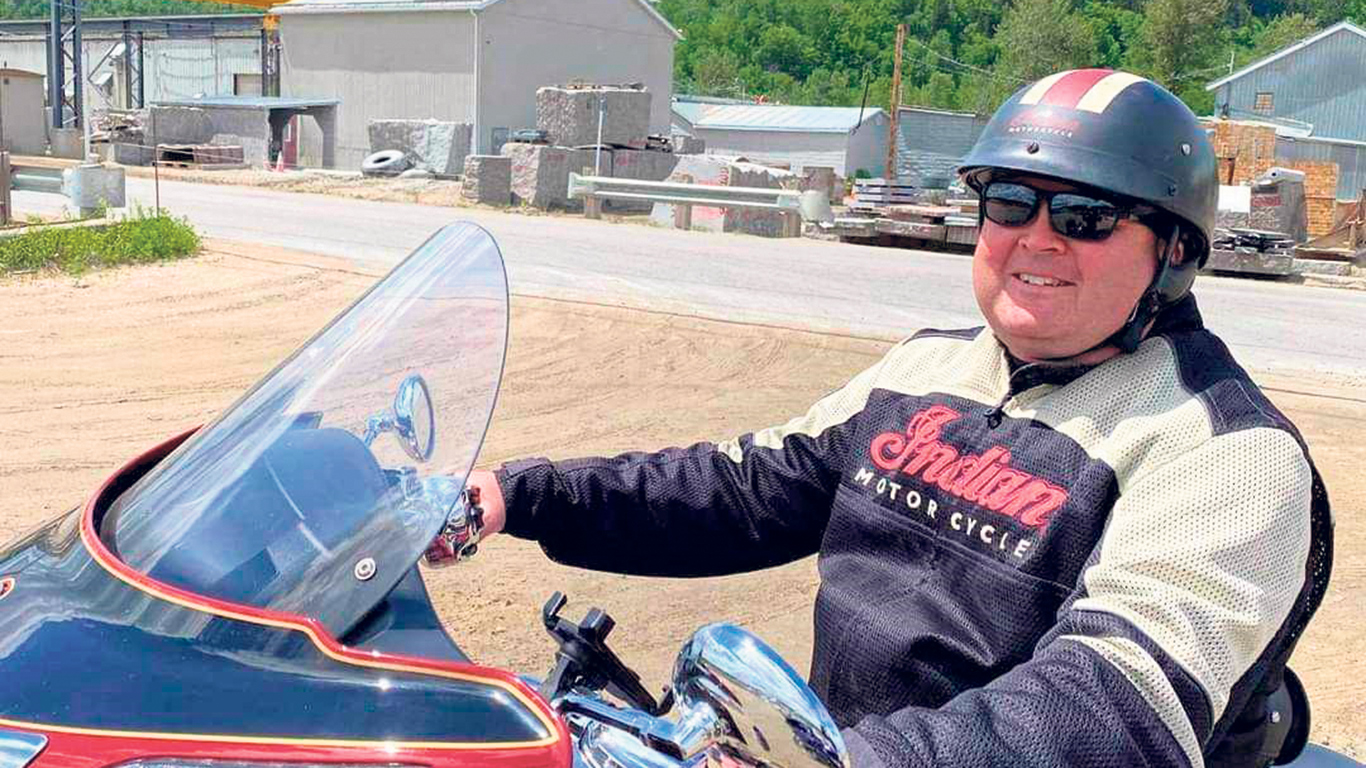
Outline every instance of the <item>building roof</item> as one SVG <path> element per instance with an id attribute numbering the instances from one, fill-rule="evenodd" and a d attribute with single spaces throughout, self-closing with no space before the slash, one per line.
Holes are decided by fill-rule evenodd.
<path id="1" fill-rule="evenodd" d="M 848 133 L 860 124 L 860 107 L 828 107 L 739 104 L 716 104 L 677 100 L 672 103 L 673 113 L 698 129 L 810 132 L 815 133 Z M 862 110 L 862 120 L 866 121 L 883 112 L 880 108 L 870 107 Z"/>
<path id="2" fill-rule="evenodd" d="M 310 99 L 288 97 L 238 96 L 212 96 L 196 98 L 166 99 L 153 100 L 153 105 L 164 106 L 256 109 L 270 109 L 274 108 L 291 109 L 300 109 L 314 107 L 336 106 L 340 104 L 340 100 L 334 98 Z"/>
<path id="3" fill-rule="evenodd" d="M 908 112 L 930 114 L 952 117 L 958 117 L 971 120 L 977 120 L 982 118 L 975 112 L 947 110 L 927 107 L 911 106 L 899 106 L 899 112 Z"/>
<path id="4" fill-rule="evenodd" d="M 502 0 L 290 0 L 271 9 L 272 14 L 285 15 L 312 13 L 348 13 L 422 11 L 467 11 L 478 12 L 496 4 Z M 682 34 L 660 14 L 649 0 L 634 0 L 634 2 L 679 40 L 683 39 Z"/>
<path id="5" fill-rule="evenodd" d="M 1344 31 L 1366 39 L 1366 31 L 1352 23 L 1348 21 L 1342 21 L 1259 60 L 1258 60 L 1238 71 L 1205 86 L 1207 91 L 1212 91 L 1228 83 L 1238 79 L 1258 69 L 1311 46 L 1328 37 L 1339 32 Z"/>
<path id="6" fill-rule="evenodd" d="M 42 73 L 15 68 L 4 67 L 0 67 L 0 75 L 7 76 L 12 76 L 36 78 L 42 78 L 45 76 Z"/>

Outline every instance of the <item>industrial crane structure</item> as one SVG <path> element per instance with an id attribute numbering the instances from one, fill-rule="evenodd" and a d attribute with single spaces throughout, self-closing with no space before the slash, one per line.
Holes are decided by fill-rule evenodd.
<path id="1" fill-rule="evenodd" d="M 84 91 L 82 35 L 82 0 L 50 0 L 50 15 L 47 41 L 48 103 L 52 106 L 50 118 L 53 128 L 83 129 L 84 113 Z M 106 58 L 122 58 L 125 84 L 131 107 L 145 107 L 143 80 L 143 27 L 133 19 L 123 19 L 123 40 L 106 54 Z M 279 79 L 279 56 L 278 17 L 267 13 L 260 18 L 262 95 L 278 95 Z M 236 4 L 268 9 L 287 0 L 232 0 Z M 213 2 L 213 0 L 193 0 L 197 2 Z"/>

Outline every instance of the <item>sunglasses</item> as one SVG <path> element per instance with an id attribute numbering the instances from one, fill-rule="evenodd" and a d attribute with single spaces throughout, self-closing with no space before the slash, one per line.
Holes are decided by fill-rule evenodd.
<path id="1" fill-rule="evenodd" d="M 994 181 L 984 187 L 981 197 L 982 212 L 987 220 L 1004 227 L 1021 227 L 1031 222 L 1043 203 L 1047 205 L 1049 222 L 1054 231 L 1068 238 L 1086 241 L 1101 241 L 1108 238 L 1122 220 L 1130 218 L 1145 221 L 1157 213 L 1156 209 L 1146 206 L 1128 204 L 1103 197 L 1076 191 L 1061 192 L 1040 190 L 1018 182 Z"/>

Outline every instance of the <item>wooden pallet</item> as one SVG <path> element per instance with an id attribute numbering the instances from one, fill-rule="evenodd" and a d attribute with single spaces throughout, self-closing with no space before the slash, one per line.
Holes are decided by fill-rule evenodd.
<path id="1" fill-rule="evenodd" d="M 161 167 L 205 171 L 246 169 L 250 166 L 245 163 L 199 163 L 162 160 L 155 164 Z"/>

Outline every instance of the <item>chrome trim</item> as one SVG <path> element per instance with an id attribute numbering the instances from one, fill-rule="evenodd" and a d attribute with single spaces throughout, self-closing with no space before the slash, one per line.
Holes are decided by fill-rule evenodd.
<path id="1" fill-rule="evenodd" d="M 44 750 L 48 743 L 48 739 L 45 735 L 34 733 L 0 729 L 0 768 L 26 768 Z"/>
<path id="2" fill-rule="evenodd" d="M 713 745 L 752 764 L 797 768 L 850 768 L 850 757 L 839 729 L 818 697 L 782 658 L 753 634 L 732 624 L 714 624 L 701 628 L 686 642 L 676 662 L 673 683 L 679 720 L 675 738 L 685 758 L 692 757 Z"/>

